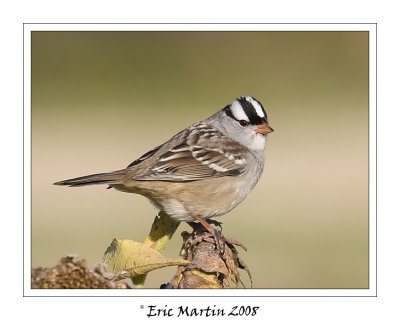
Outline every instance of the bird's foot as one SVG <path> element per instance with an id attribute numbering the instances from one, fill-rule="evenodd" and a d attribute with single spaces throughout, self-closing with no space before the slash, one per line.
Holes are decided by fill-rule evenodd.
<path id="1" fill-rule="evenodd" d="M 201 236 L 205 239 L 205 238 L 212 237 L 214 241 L 216 248 L 219 253 L 221 257 L 223 257 L 225 252 L 225 245 L 227 242 L 224 236 L 221 231 L 214 228 L 214 227 L 210 225 L 213 224 L 221 228 L 222 224 L 217 221 L 208 219 L 209 220 L 207 220 L 199 218 L 197 219 L 198 223 L 194 222 L 189 222 L 188 224 L 192 227 L 194 231 L 198 231 L 201 228 L 205 229 L 208 233 Z"/>

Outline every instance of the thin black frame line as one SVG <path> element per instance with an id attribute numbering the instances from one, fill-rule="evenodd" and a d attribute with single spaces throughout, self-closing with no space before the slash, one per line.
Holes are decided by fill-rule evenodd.
<path id="1" fill-rule="evenodd" d="M 29 57 L 30 59 L 30 88 L 31 86 L 30 95 L 31 110 L 30 119 L 30 142 L 31 146 L 30 155 L 30 170 L 31 168 L 30 176 L 31 180 L 30 181 L 31 186 L 30 193 L 30 199 L 31 215 L 30 228 L 31 232 L 30 253 L 30 261 L 31 267 L 32 269 L 33 262 L 33 217 L 32 213 L 33 203 L 33 184 L 32 186 L 33 180 L 32 174 L 33 172 L 33 164 L 32 166 L 33 161 L 32 157 L 33 153 L 32 147 L 33 143 L 33 136 L 32 103 L 32 96 L 33 92 L 32 87 L 33 80 L 32 63 L 32 32 L 29 33 L 30 41 L 30 48 L 31 48 Z M 31 271 L 31 277 L 32 275 L 32 270 Z M 32 290 L 32 286 L 31 284 L 31 288 Z"/>
<path id="2" fill-rule="evenodd" d="M 368 184 L 368 220 L 367 224 L 368 228 L 368 239 L 367 244 L 368 252 L 367 256 L 368 262 L 368 288 L 372 287 L 370 286 L 370 280 L 371 272 L 370 259 L 371 255 L 370 252 L 371 244 L 370 246 L 371 240 L 370 224 L 371 216 L 370 217 L 371 212 L 369 202 L 371 198 L 370 191 L 370 186 L 371 178 L 369 173 L 370 163 L 371 163 L 370 158 L 370 140 L 369 135 L 371 130 L 369 123 L 371 114 L 370 111 L 371 104 L 370 101 L 370 95 L 371 91 L 370 89 L 371 79 L 370 74 L 371 70 L 369 60 L 370 62 L 371 53 L 370 55 L 371 34 L 372 33 L 368 32 L 368 51 L 367 55 L 368 67 L 368 90 L 367 88 L 368 96 L 368 126 L 367 124 L 368 132 L 368 166 L 367 170 L 368 180 L 367 186 Z"/>
<path id="3" fill-rule="evenodd" d="M 299 288 L 285 288 L 288 289 L 292 290 L 295 289 L 301 289 Z M 341 289 L 339 288 L 330 288 L 331 289 Z M 357 289 L 355 288 L 346 288 L 349 289 Z M 368 269 L 369 267 L 369 259 L 368 261 Z M 308 289 L 312 290 L 313 288 L 307 288 Z M 368 155 L 368 162 L 369 160 L 369 153 Z M 368 220 L 368 227 L 369 225 L 369 219 Z M 277 289 L 283 289 L 281 288 L 274 288 Z M 273 288 L 267 288 L 270 289 L 275 289 Z M 368 235 L 369 233 L 369 228 L 368 230 Z M 369 242 L 368 244 L 368 249 L 369 247 Z M 368 252 L 368 257 L 369 255 L 369 250 Z M 318 289 L 320 288 L 315 288 L 313 289 Z M 369 151 L 369 147 L 368 145 L 368 149 Z M 328 288 L 324 288 L 324 289 L 328 289 Z M 369 218 L 369 216 L 367 217 Z M 369 282 L 369 279 L 368 280 Z"/>
<path id="4" fill-rule="evenodd" d="M 32 156 L 33 158 L 33 151 L 31 148 L 31 155 L 30 153 L 31 159 L 31 188 L 30 192 L 31 196 L 30 200 L 31 204 L 31 221 L 30 225 L 31 233 L 30 254 L 29 259 L 30 257 L 30 263 L 32 267 L 33 265 L 33 209 L 32 211 L 33 205 L 33 176 L 32 178 L 33 170 L 32 172 L 33 168 L 32 164 L 33 162 Z M 30 49 L 31 47 L 29 58 L 30 56 L 30 84 L 31 88 L 30 93 L 31 111 L 30 120 L 31 127 L 30 130 L 30 139 L 31 147 L 33 144 L 33 124 L 32 115 L 33 117 L 32 108 L 32 83 L 33 79 L 32 70 L 32 32 L 29 33 L 30 41 Z M 32 276 L 32 269 L 31 271 L 31 278 Z M 32 283 L 31 285 L 31 290 L 32 288 Z"/>
<path id="5" fill-rule="evenodd" d="M 301 289 L 305 290 L 302 288 L 283 288 L 285 289 L 279 288 L 260 288 L 260 290 L 275 290 L 273 289 L 290 290 Z M 328 289 L 332 290 L 333 289 L 345 289 L 343 290 L 350 289 L 358 289 L 356 288 L 323 288 L 323 290 L 328 290 Z M 307 288 L 307 290 L 320 289 L 322 288 Z M 369 247 L 369 242 L 370 238 L 368 237 L 368 249 Z M 368 271 L 369 269 L 369 258 L 368 260 Z M 369 287 L 369 277 L 368 279 L 368 289 Z M 368 234 L 369 236 L 369 228 L 368 230 Z M 368 257 L 369 255 L 369 249 L 368 251 Z M 368 227 L 369 225 L 369 220 L 368 221 Z M 360 289 L 365 289 L 363 288 L 357 288 Z M 369 157 L 369 152 L 368 154 L 368 159 Z M 369 163 L 369 158 L 368 161 Z M 368 217 L 369 218 L 369 214 Z M 368 53 L 369 55 L 369 52 Z M 31 80 L 32 82 L 32 79 Z M 31 142 L 32 144 L 32 141 Z M 32 171 L 32 168 L 31 169 Z M 32 261 L 31 262 L 32 264 Z"/>
<path id="6" fill-rule="evenodd" d="M 22 34 L 22 43 L 23 41 L 22 47 L 23 51 L 22 58 L 22 67 L 23 65 L 22 71 L 23 75 L 22 76 L 22 101 L 23 117 L 22 122 L 23 126 L 22 131 L 22 159 L 23 157 L 22 166 L 22 180 L 23 178 L 22 185 L 22 219 L 23 223 L 22 228 L 23 233 L 22 236 L 22 266 L 23 264 L 22 273 L 23 295 L 25 297 L 25 291 L 24 293 L 25 287 L 25 253 L 24 249 L 25 245 L 25 143 L 24 145 L 25 137 L 25 82 L 24 84 L 25 78 L 24 74 L 25 70 L 25 26 L 23 23 Z"/>
<path id="7" fill-rule="evenodd" d="M 193 33 L 228 33 L 232 32 L 239 33 L 292 33 L 336 33 L 370 33 L 366 30 L 358 30 L 346 31 L 338 30 L 317 31 L 310 30 L 312 31 L 292 30 L 286 30 L 288 31 L 280 30 L 268 30 L 264 31 L 256 30 L 249 30 L 245 31 L 241 30 L 189 30 L 35 30 L 31 33 L 106 33 L 150 33 Z"/>
<path id="8" fill-rule="evenodd" d="M 53 25 L 57 25 L 66 24 L 75 25 L 79 24 L 86 25 L 100 25 L 98 24 L 105 25 L 358 25 L 377 24 L 377 22 L 368 22 L 348 23 L 344 22 L 336 23 L 329 23 L 325 22 L 321 23 L 303 23 L 305 22 L 298 23 L 294 22 L 288 23 L 274 23 L 256 22 L 242 23 L 228 22 L 224 23 L 218 22 L 215 23 L 211 22 L 207 23 L 187 22 L 189 23 L 181 22 L 176 23 L 172 22 L 159 23 L 161 22 L 153 23 L 149 22 L 141 23 L 137 23 L 129 22 L 125 23 L 121 22 L 115 23 L 105 22 L 107 23 L 97 22 L 92 23 L 82 22 L 84 23 L 74 22 L 72 23 L 68 22 L 64 23 L 60 22 L 53 23 L 49 22 L 44 23 L 36 22 L 31 23 L 29 22 L 24 22 L 23 24 L 39 25 L 37 24 L 46 25 L 48 24 Z"/>
<path id="9" fill-rule="evenodd" d="M 264 296 L 217 296 L 169 296 L 172 297 L 377 297 L 377 245 L 376 248 L 376 258 L 375 262 L 376 266 L 376 275 L 375 279 L 376 281 L 375 296 L 268 296 L 270 295 Z M 369 281 L 369 276 L 368 279 L 368 288 L 257 288 L 253 290 L 370 290 Z M 25 251 L 24 240 L 25 236 L 24 231 L 25 222 L 24 215 L 25 210 L 24 191 L 23 189 L 23 272 L 25 265 L 25 257 L 24 255 Z M 25 52 L 24 34 L 26 23 L 23 23 L 23 92 L 24 94 L 25 66 L 24 62 Z M 368 257 L 370 256 L 370 226 L 369 221 L 370 207 L 368 207 Z M 375 45 L 376 56 L 375 67 L 377 73 L 377 23 L 374 23 L 375 27 L 375 36 L 376 40 Z M 376 117 L 375 124 L 377 128 L 377 80 L 375 85 L 376 89 L 376 95 L 375 99 L 376 105 Z M 370 169 L 370 156 L 369 152 L 370 148 L 370 143 L 368 143 L 368 166 Z M 36 297 L 34 296 L 26 296 L 24 290 L 25 289 L 24 282 L 24 276 L 23 279 L 23 297 Z M 24 147 L 25 137 L 23 136 L 23 165 L 25 158 Z M 23 133 L 24 135 L 25 130 L 24 126 L 25 122 L 25 113 L 23 113 Z M 131 296 L 134 297 L 167 297 L 165 296 Z M 25 111 L 25 97 L 23 93 L 23 111 Z M 79 296 L 47 296 L 49 297 L 81 297 Z M 371 62 L 369 60 L 370 48 L 368 44 L 368 62 Z M 24 166 L 23 169 L 23 182 L 25 182 L 25 177 Z M 368 94 L 369 106 L 370 102 L 369 90 L 370 86 L 368 86 Z M 32 151 L 30 156 L 31 160 L 31 174 L 32 172 Z M 376 174 L 377 172 L 377 151 L 375 155 L 376 159 Z M 126 297 L 124 296 L 100 296 L 103 297 Z M 31 186 L 31 209 L 32 207 L 32 184 Z M 369 259 L 368 259 L 368 275 L 370 272 Z M 377 220 L 376 222 L 376 244 L 377 242 Z M 368 83 L 370 84 L 370 76 L 368 71 Z M 32 146 L 32 131 L 31 133 L 30 141 Z M 377 199 L 377 185 L 376 187 L 375 193 Z M 319 32 L 330 32 L 330 30 L 325 31 L 316 31 Z M 370 176 L 368 173 L 368 188 Z M 85 295 L 84 297 L 98 297 L 96 296 L 89 296 Z M 31 132 L 32 130 L 32 116 L 31 118 Z M 377 214 L 377 200 L 376 202 L 376 216 Z M 368 63 L 368 69 L 369 71 L 370 63 Z M 32 82 L 32 71 L 31 73 L 31 84 Z M 377 150 L 377 139 L 376 141 L 376 152 Z M 370 116 L 370 111 L 368 114 L 368 119 Z M 368 129 L 368 139 L 370 130 Z M 355 31 L 346 31 L 350 33 Z M 31 252 L 32 250 L 32 241 L 31 243 Z M 32 254 L 31 256 L 31 265 L 32 263 Z M 242 31 L 243 32 L 252 32 L 250 31 Z M 269 32 L 267 31 L 258 31 L 261 32 Z M 228 32 L 236 32 L 234 31 L 225 31 Z M 337 23 L 341 25 L 345 23 Z M 291 32 L 289 31 L 281 31 L 284 32 Z M 376 130 L 376 138 L 377 136 L 377 129 Z M 370 192 L 367 193 L 370 197 Z M 31 93 L 31 100 L 32 98 L 32 91 Z M 370 34 L 370 31 L 366 31 Z M 368 39 L 368 43 L 369 45 L 369 37 Z M 369 129 L 369 121 L 368 123 L 368 127 Z M 42 297 L 47 297 L 45 296 L 39 296 Z"/>
<path id="10" fill-rule="evenodd" d="M 75 297 L 84 298 L 94 298 L 92 297 L 99 298 L 154 298 L 152 297 L 159 298 L 178 298 L 176 297 L 183 298 L 287 298 L 346 298 L 374 298 L 378 297 L 373 295 L 369 296 L 353 296 L 349 295 L 343 296 L 319 296 L 315 295 L 309 296 L 283 296 L 285 295 L 279 296 L 261 296 L 257 295 L 237 296 L 216 296 L 212 295 L 202 296 L 182 296 L 178 295 L 158 296 L 151 295 L 139 296 L 134 295 L 130 296 L 108 296 L 100 295 L 102 296 L 74 295 L 48 295 L 44 296 L 27 296 L 25 297 L 40 298 L 54 298 L 52 297 L 59 298 L 77 298 Z M 44 290 L 52 290 L 50 289 L 41 289 Z M 178 289 L 170 289 L 173 290 L 180 290 Z M 66 289 L 69 290 L 75 290 L 73 289 Z M 111 290 L 109 289 L 103 289 L 106 290 Z"/>
<path id="11" fill-rule="evenodd" d="M 378 88 L 377 83 L 378 75 L 377 77 L 378 71 L 378 61 L 377 57 L 378 53 L 377 34 L 378 33 L 377 28 L 377 24 L 375 24 L 375 130 L 376 128 L 375 137 L 376 138 L 375 145 L 375 174 L 376 178 L 375 199 L 375 229 L 376 227 L 375 234 L 375 240 L 376 244 L 375 253 L 375 271 L 376 275 L 375 280 L 375 295 L 378 296 L 378 249 L 377 251 L 378 245 L 378 199 L 377 194 L 378 194 L 377 190 L 378 168 L 378 143 L 377 145 L 378 137 Z"/>
<path id="12" fill-rule="evenodd" d="M 291 290 L 295 291 L 306 290 L 314 290 L 312 291 L 319 290 L 324 291 L 329 290 L 336 291 L 341 290 L 345 290 L 349 291 L 354 290 L 363 290 L 367 291 L 371 289 L 369 288 L 290 288 L 286 287 L 284 288 L 274 287 L 272 288 L 245 288 L 233 289 L 225 288 L 224 291 L 229 291 L 229 290 L 233 291 L 244 290 L 259 291 L 272 290 L 276 291 L 277 290 Z M 158 290 L 162 290 L 166 292 L 172 292 L 167 290 L 174 290 L 176 289 L 171 289 L 149 288 L 142 288 L 139 290 L 143 291 Z M 35 291 L 46 290 L 41 288 L 37 288 L 35 289 L 31 289 Z M 98 290 L 110 290 L 108 289 L 98 288 L 100 289 L 95 289 Z M 53 289 L 57 289 L 59 288 L 55 288 Z"/>

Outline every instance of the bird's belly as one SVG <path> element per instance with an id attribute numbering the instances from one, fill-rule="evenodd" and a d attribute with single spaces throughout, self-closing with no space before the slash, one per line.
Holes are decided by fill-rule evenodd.
<path id="1" fill-rule="evenodd" d="M 242 188 L 243 186 L 237 185 L 231 177 L 218 178 L 218 183 L 211 183 L 205 184 L 201 181 L 183 182 L 178 182 L 174 183 L 168 182 L 156 181 L 150 185 L 147 181 L 144 185 L 137 181 L 134 186 L 115 185 L 114 187 L 120 191 L 135 193 L 140 194 L 151 200 L 154 204 L 176 220 L 189 222 L 194 221 L 198 218 L 206 219 L 225 214 L 234 208 L 246 198 L 248 192 Z"/>

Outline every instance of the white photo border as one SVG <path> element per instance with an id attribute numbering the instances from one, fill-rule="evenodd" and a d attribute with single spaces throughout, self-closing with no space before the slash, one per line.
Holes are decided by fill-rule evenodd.
<path id="1" fill-rule="evenodd" d="M 189 297 L 377 297 L 377 23 L 371 23 L 270 23 L 137 23 L 39 23 L 23 23 L 23 137 L 24 141 L 23 152 L 23 175 L 24 179 L 23 196 L 23 297 L 29 297 Z M 139 290 L 75 289 L 71 290 L 59 289 L 31 289 L 31 174 L 32 170 L 31 163 L 31 34 L 35 31 L 323 31 L 363 31 L 369 33 L 369 180 L 369 209 L 368 213 L 369 241 L 369 269 L 369 289 L 226 289 L 222 290 L 204 289 L 178 290 L 143 289 Z"/>

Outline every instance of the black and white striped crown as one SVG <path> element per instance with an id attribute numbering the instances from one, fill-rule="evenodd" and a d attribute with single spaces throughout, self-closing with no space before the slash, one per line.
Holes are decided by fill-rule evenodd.
<path id="1" fill-rule="evenodd" d="M 232 103 L 224 108 L 225 113 L 230 117 L 239 122 L 243 122 L 244 121 L 252 125 L 258 125 L 262 123 L 267 119 L 267 115 L 265 109 L 259 101 L 253 97 L 249 96 L 241 96 L 233 101 Z"/>

